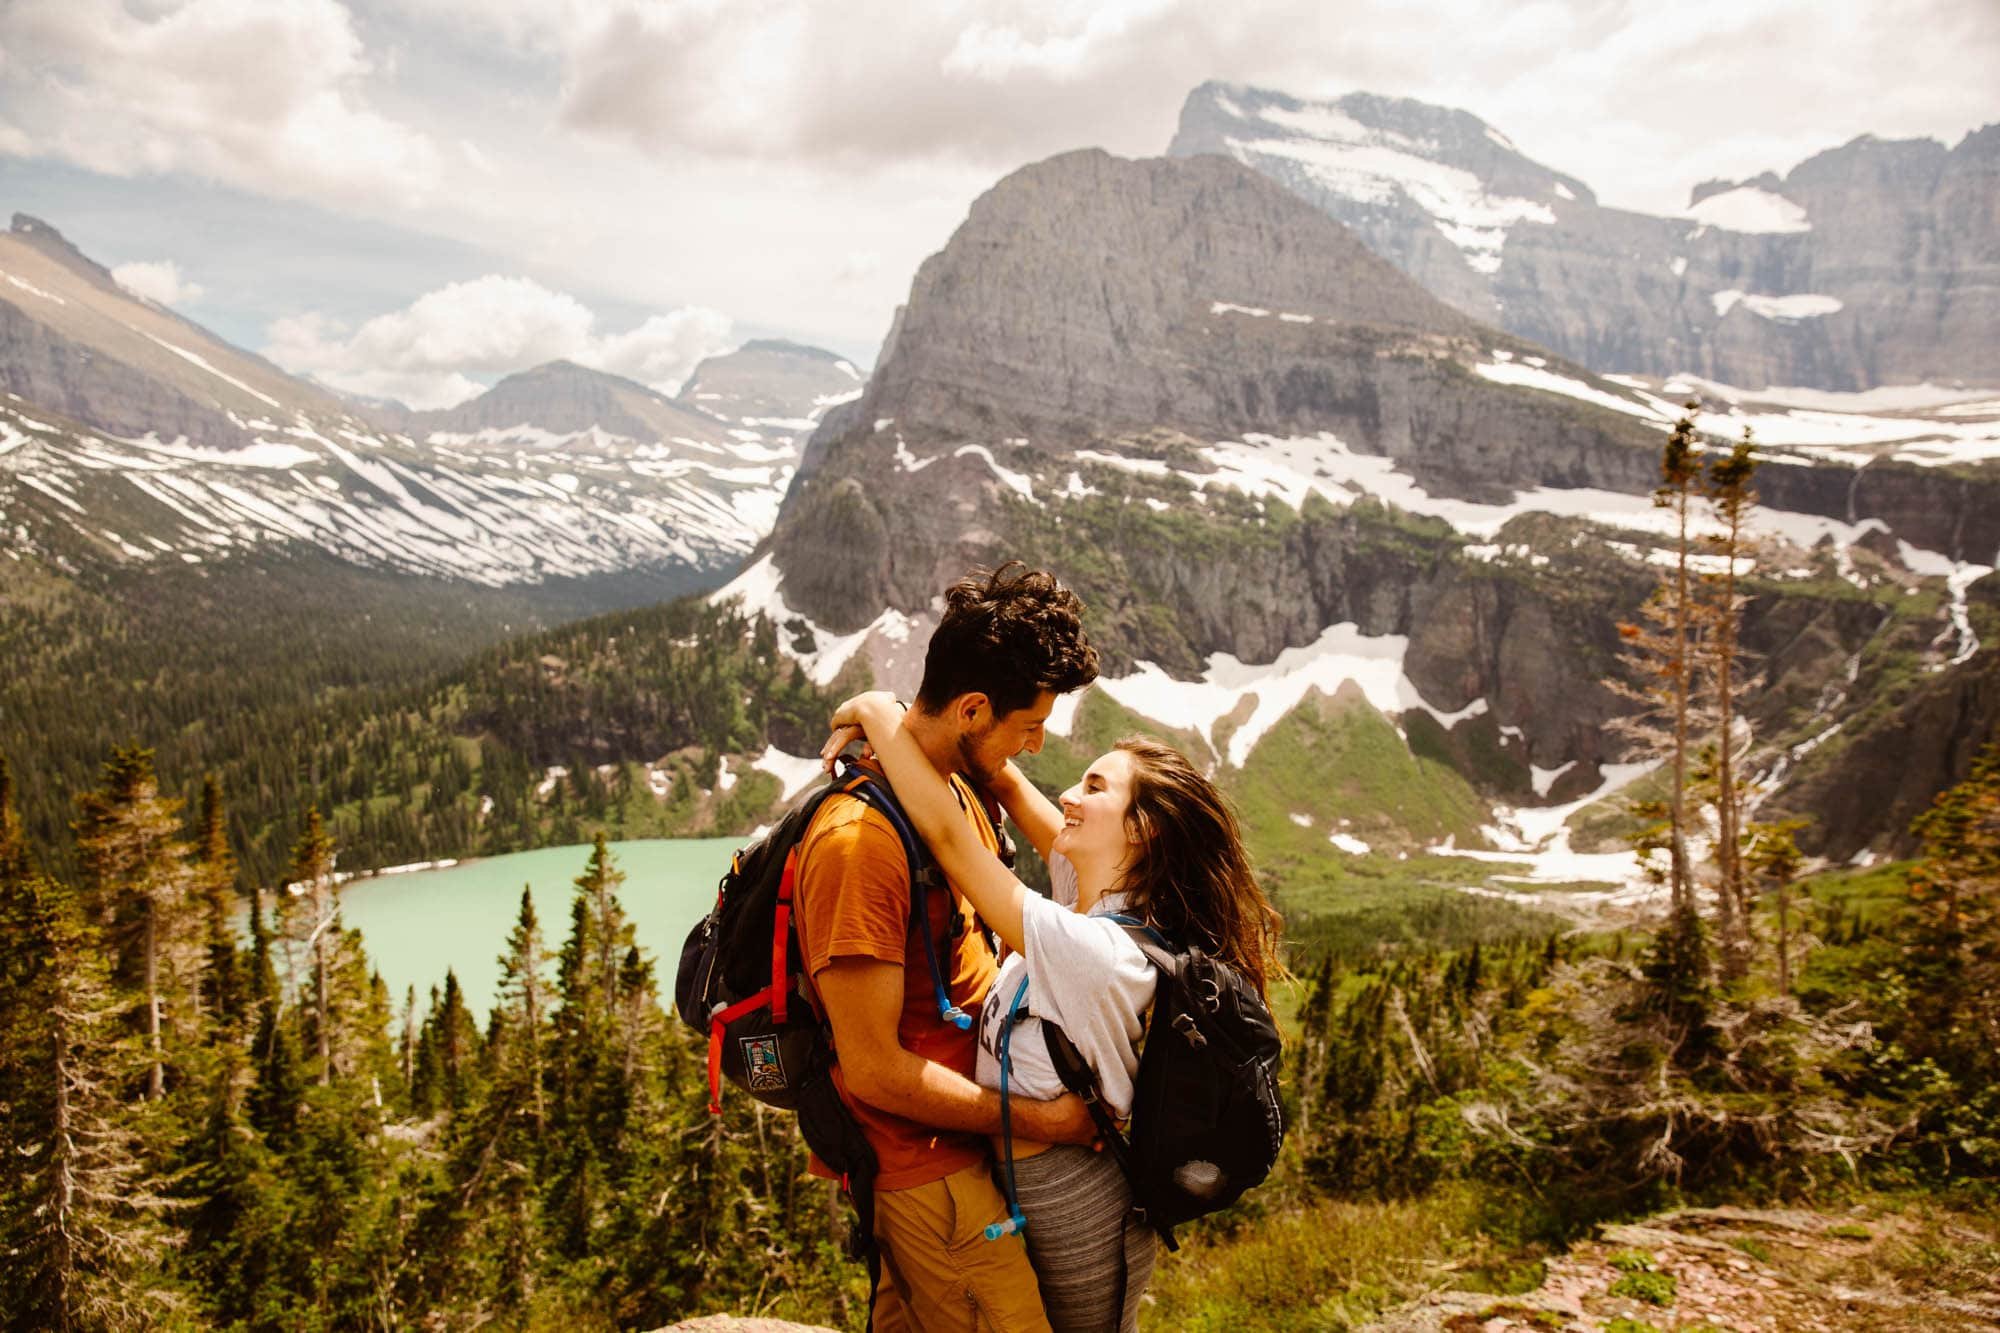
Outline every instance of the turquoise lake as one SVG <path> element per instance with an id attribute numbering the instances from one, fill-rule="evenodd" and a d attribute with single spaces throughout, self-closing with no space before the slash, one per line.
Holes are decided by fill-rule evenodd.
<path id="1" fill-rule="evenodd" d="M 422 1013 L 431 985 L 442 986 L 447 968 L 455 970 L 468 1004 L 483 1023 L 499 979 L 499 957 L 515 921 L 524 884 L 529 886 L 548 952 L 553 958 L 568 931 L 576 878 L 583 873 L 591 848 L 586 845 L 543 849 L 481 859 L 446 868 L 358 879 L 339 890 L 343 924 L 361 931 L 370 961 L 386 982 L 398 1013 L 408 986 L 415 985 Z M 718 879 L 742 838 L 622 841 L 609 844 L 616 865 L 627 877 L 618 891 L 642 950 L 653 959 L 662 1004 L 671 1007 L 674 972 L 687 931 L 713 906 Z"/>

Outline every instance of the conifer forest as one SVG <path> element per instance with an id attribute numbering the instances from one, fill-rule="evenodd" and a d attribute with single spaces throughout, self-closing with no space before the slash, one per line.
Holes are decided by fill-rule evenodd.
<path id="1" fill-rule="evenodd" d="M 653 1329 L 696 1314 L 733 1311 L 856 1329 L 867 1316 L 866 1271 L 847 1253 L 847 1212 L 830 1184 L 812 1176 L 791 1119 L 732 1094 L 711 1114 L 701 1050 L 662 1000 L 673 964 L 636 946 L 611 837 L 748 831 L 776 800 L 775 782 L 746 778 L 727 805 L 712 797 L 723 756 L 815 746 L 839 689 L 815 685 L 779 648 L 787 627 L 688 600 L 512 638 L 423 675 L 351 681 L 328 711 L 294 705 L 192 731 L 164 711 L 124 713 L 133 736 L 22 720 L 28 685 L 0 686 L 13 717 L 0 781 L 0 1325 L 26 1329 Z M 1991 749 L 1916 822 L 1914 860 L 1806 873 L 1797 821 L 1761 821 L 1750 795 L 1740 561 L 1757 538 L 1751 446 L 1701 451 L 1686 421 L 1663 448 L 1657 503 L 1680 519 L 1678 543 L 1641 615 L 1618 628 L 1628 747 L 1664 774 L 1625 813 L 1625 832 L 1657 873 L 1665 909 L 1651 925 L 1584 931 L 1542 914 L 1495 915 L 1470 898 L 1411 900 L 1395 931 L 1361 930 L 1280 862 L 1273 894 L 1289 916 L 1289 978 L 1279 987 L 1290 1133 L 1278 1173 L 1239 1206 L 1193 1226 L 1184 1253 L 1162 1257 L 1148 1328 L 1345 1328 L 1451 1279 L 1502 1298 L 1592 1229 L 1683 1206 L 1854 1203 L 1949 1216 L 1897 1262 L 1940 1291 L 1971 1290 L 2000 1263 L 2000 1232 L 1976 1222 L 2000 1204 L 2000 749 Z M 542 846 L 578 847 L 568 918 L 540 920 L 528 895 L 497 953 L 503 982 L 486 1022 L 476 1020 L 451 972 L 394 995 L 341 915 L 336 868 Z M 640 755 L 670 757 L 665 795 L 648 789 Z M 82 768 L 81 795 L 58 803 L 51 774 Z M 533 791 L 552 765 L 569 775 L 543 800 Z M 1053 750 L 1036 781 L 1067 785 Z"/>

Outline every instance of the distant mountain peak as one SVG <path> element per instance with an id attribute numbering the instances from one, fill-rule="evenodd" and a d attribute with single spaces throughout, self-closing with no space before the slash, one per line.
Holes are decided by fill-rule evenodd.
<path id="1" fill-rule="evenodd" d="M 743 353 L 758 352 L 801 357 L 835 363 L 843 359 L 836 353 L 820 348 L 784 339 L 772 338 L 768 339 L 751 339 L 736 350 Z"/>
<path id="2" fill-rule="evenodd" d="M 1358 232 L 1369 246 L 1454 308 L 1600 370 L 1670 376 L 1686 372 L 1742 386 L 1799 385 L 1838 390 L 1897 383 L 1992 383 L 2000 301 L 1982 278 L 1993 244 L 2000 124 L 1971 133 L 1954 149 L 1930 138 L 1886 139 L 1866 134 L 1807 158 L 1785 173 L 1702 181 L 1678 214 L 1656 215 L 1599 205 L 1586 185 L 1526 157 L 1508 138 L 1470 112 L 1365 93 L 1313 101 L 1266 89 L 1211 81 L 1189 94 L 1169 154 L 1231 156 Z"/>
<path id="3" fill-rule="evenodd" d="M 1323 157 L 1318 166 L 1339 168 L 1353 189 L 1379 196 L 1385 183 L 1400 183 L 1411 175 L 1410 165 L 1383 159 L 1380 154 L 1401 155 L 1470 173 L 1490 193 L 1536 200 L 1595 203 L 1595 197 L 1584 183 L 1528 158 L 1507 136 L 1471 112 L 1406 98 L 1357 91 L 1337 98 L 1313 100 L 1247 85 L 1210 82 L 1197 87 L 1186 100 L 1170 156 L 1212 151 L 1235 157 L 1246 143 L 1308 140 L 1351 150 L 1348 161 L 1337 164 Z"/>
<path id="4" fill-rule="evenodd" d="M 123 291 L 107 269 L 83 253 L 56 228 L 40 218 L 24 213 L 17 212 L 12 215 L 10 233 L 52 259 L 98 285 L 116 292 Z"/>

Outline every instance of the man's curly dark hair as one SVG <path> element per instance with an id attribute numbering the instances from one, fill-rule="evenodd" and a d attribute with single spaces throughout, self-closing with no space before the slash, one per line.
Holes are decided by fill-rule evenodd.
<path id="1" fill-rule="evenodd" d="M 917 704 L 925 712 L 938 713 L 953 699 L 974 692 L 986 694 L 997 718 L 1034 703 L 1041 690 L 1062 694 L 1089 685 L 1098 675 L 1098 659 L 1082 628 L 1083 603 L 1049 572 L 1029 569 L 1022 561 L 1010 561 L 990 573 L 977 570 L 945 590 L 945 612 L 929 643 Z"/>

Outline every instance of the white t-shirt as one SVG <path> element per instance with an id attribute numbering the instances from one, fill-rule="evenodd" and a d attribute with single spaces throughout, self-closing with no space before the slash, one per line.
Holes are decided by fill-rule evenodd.
<path id="1" fill-rule="evenodd" d="M 981 1014 L 975 1079 L 984 1087 L 1000 1088 L 999 1040 L 1024 977 L 1029 984 L 1010 1043 L 1010 1094 L 1045 1101 L 1065 1091 L 1046 1048 L 1040 1021 L 1055 1021 L 1098 1075 L 1102 1095 L 1117 1117 L 1130 1114 L 1144 1012 L 1153 1000 L 1157 979 L 1154 967 L 1121 926 L 1101 915 L 1122 910 L 1124 894 L 1107 894 L 1087 917 L 1075 911 L 1079 891 L 1075 869 L 1063 854 L 1052 852 L 1049 861 L 1054 899 L 1027 894 L 1023 903 L 1024 952 L 1010 954 L 1001 964 Z"/>

